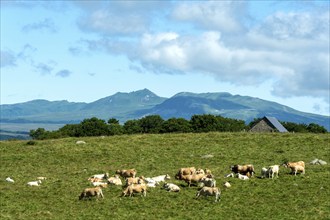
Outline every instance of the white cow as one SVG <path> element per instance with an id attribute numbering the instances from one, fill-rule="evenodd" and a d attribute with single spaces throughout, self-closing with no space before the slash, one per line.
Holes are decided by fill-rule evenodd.
<path id="1" fill-rule="evenodd" d="M 239 173 L 237 173 L 237 178 L 241 179 L 242 180 L 249 180 L 249 177 L 245 175 L 243 175 Z"/>
<path id="2" fill-rule="evenodd" d="M 150 178 L 153 180 L 157 183 L 164 182 L 167 180 L 170 180 L 171 178 L 167 173 L 166 175 L 162 175 Z"/>
<path id="3" fill-rule="evenodd" d="M 279 174 L 279 165 L 271 165 L 273 166 L 269 166 L 268 171 L 269 178 L 272 178 L 273 179 L 276 173 L 277 178 Z"/>
<path id="4" fill-rule="evenodd" d="M 180 192 L 180 187 L 175 184 L 171 183 L 165 183 L 163 187 L 163 188 L 169 192 Z"/>
<path id="5" fill-rule="evenodd" d="M 32 181 L 27 183 L 28 186 L 39 186 L 41 184 L 41 180 L 36 180 L 38 181 Z"/>
<path id="6" fill-rule="evenodd" d="M 14 183 L 15 182 L 12 178 L 8 177 L 7 176 L 6 181 L 9 182 Z"/>

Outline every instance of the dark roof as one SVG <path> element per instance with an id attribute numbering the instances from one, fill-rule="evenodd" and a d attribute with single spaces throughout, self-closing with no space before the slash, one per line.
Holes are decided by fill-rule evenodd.
<path id="1" fill-rule="evenodd" d="M 265 118 L 280 132 L 288 132 L 286 128 L 274 117 L 265 116 L 264 118 Z"/>

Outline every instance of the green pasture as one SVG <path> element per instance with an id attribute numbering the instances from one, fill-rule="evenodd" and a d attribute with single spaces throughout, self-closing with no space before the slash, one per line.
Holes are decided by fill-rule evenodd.
<path id="1" fill-rule="evenodd" d="M 330 165 L 330 134 L 287 134 L 276 133 L 266 134 L 244 133 L 200 133 L 198 134 L 186 134 L 128 135 L 105 137 L 73 138 L 39 141 L 0 141 L 0 219 L 139 219 L 286 219 L 330 219 Z M 180 193 L 169 193 L 159 187 L 148 189 L 147 196 L 121 197 L 122 187 L 113 186 L 103 189 L 105 199 L 80 201 L 78 197 L 83 189 L 92 185 L 86 180 L 93 174 L 108 172 L 112 175 L 118 169 L 128 169 L 135 168 L 140 176 L 151 177 L 168 173 L 173 178 L 169 181 L 177 184 L 182 188 Z M 215 203 L 213 198 L 194 199 L 198 186 L 188 188 L 184 182 L 174 179 L 175 174 L 180 167 L 209 168 L 215 176 L 222 193 L 220 202 Z M 289 174 L 289 170 L 281 166 L 279 179 L 259 179 L 261 167 L 277 164 L 281 164 L 285 161 L 297 161 L 302 159 L 306 164 L 306 174 L 294 176 Z M 247 182 L 236 178 L 224 178 L 224 175 L 230 173 L 229 165 L 252 163 L 256 170 L 256 176 Z M 35 180 L 39 175 L 48 177 L 39 187 L 27 187 L 26 182 Z M 325 166 L 308 164 L 315 158 L 324 160 L 329 163 Z M 226 180 L 233 186 L 226 190 L 222 185 Z M 7 176 L 14 178 L 15 184 L 4 181 Z M 76 140 L 84 140 L 87 144 L 77 145 Z"/>

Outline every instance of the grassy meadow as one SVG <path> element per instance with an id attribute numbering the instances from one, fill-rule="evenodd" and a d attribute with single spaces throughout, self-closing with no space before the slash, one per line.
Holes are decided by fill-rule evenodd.
<path id="1" fill-rule="evenodd" d="M 36 141 L 34 145 L 29 145 L 27 141 L 0 141 L 0 219 L 142 219 L 330 219 L 330 164 L 330 134 L 282 134 L 278 133 L 266 134 L 244 133 L 201 133 L 197 134 L 126 135 L 106 137 L 70 138 L 54 140 Z M 78 197 L 83 189 L 92 185 L 86 180 L 92 175 L 107 172 L 111 175 L 118 169 L 128 169 L 135 168 L 140 176 L 150 177 L 168 173 L 172 178 L 171 182 L 178 184 L 182 188 L 180 193 L 169 193 L 159 187 L 148 189 L 147 197 L 143 198 L 139 195 L 132 197 L 120 197 L 123 188 L 114 185 L 103 189 L 104 199 L 79 202 Z M 173 178 L 179 168 L 191 166 L 210 169 L 216 178 L 218 187 L 222 190 L 220 202 L 215 203 L 213 198 L 194 199 L 198 187 L 194 186 L 188 188 L 184 182 Z M 280 168 L 280 175 L 278 179 L 259 179 L 261 167 L 282 163 L 286 160 L 293 161 L 303 160 L 306 164 L 306 174 L 294 176 L 289 174 L 290 170 L 283 167 Z M 229 165 L 252 163 L 256 170 L 256 177 L 246 181 L 235 178 L 224 178 L 224 175 L 230 173 Z M 48 177 L 39 187 L 27 187 L 26 182 L 35 180 L 39 175 Z M 324 160 L 329 163 L 325 166 L 308 164 L 315 158 Z M 226 190 L 222 185 L 226 180 L 233 186 Z M 15 184 L 4 181 L 7 176 L 14 178 Z M 87 144 L 77 145 L 76 140 L 84 140 Z"/>

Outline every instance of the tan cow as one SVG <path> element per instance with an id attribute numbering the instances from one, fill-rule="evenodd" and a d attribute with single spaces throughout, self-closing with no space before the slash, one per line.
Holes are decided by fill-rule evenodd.
<path id="1" fill-rule="evenodd" d="M 98 199 L 100 197 L 104 198 L 104 197 L 101 187 L 97 186 L 99 187 L 92 188 L 88 188 L 84 189 L 80 196 L 79 195 L 79 200 L 84 199 L 82 198 L 87 198 L 91 199 L 91 197 L 96 197 Z"/>
<path id="2" fill-rule="evenodd" d="M 122 192 L 122 196 L 124 196 L 128 195 L 130 198 L 135 193 L 142 193 L 143 196 L 146 197 L 147 190 L 147 186 L 144 184 L 134 184 L 127 186 L 127 188 Z"/>

